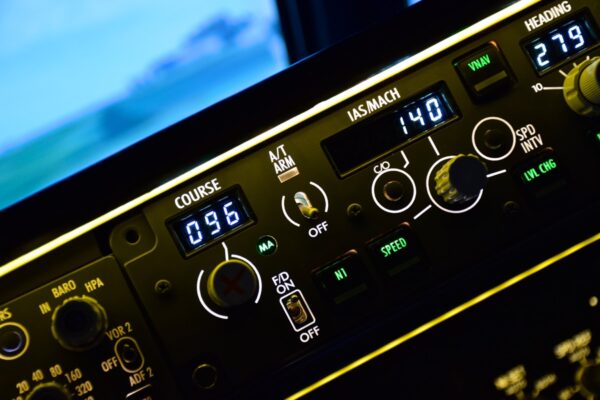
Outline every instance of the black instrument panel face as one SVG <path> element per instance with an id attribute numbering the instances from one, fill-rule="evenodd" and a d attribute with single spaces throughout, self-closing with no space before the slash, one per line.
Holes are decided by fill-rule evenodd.
<path id="1" fill-rule="evenodd" d="M 575 0 L 534 6 L 407 69 L 397 67 L 397 73 L 305 120 L 291 129 L 254 146 L 139 207 L 111 226 L 95 233 L 110 250 L 115 269 L 125 281 L 115 286 L 115 296 L 87 289 L 89 266 L 73 273 L 78 290 L 64 295 L 97 297 L 107 315 L 109 328 L 118 328 L 112 318 L 130 308 L 141 315 L 139 346 L 153 366 L 163 353 L 178 387 L 162 389 L 162 375 L 146 382 L 157 391 L 144 398 L 282 398 L 291 395 L 389 342 L 421 332 L 423 325 L 596 233 L 600 195 L 595 172 L 600 166 L 600 121 L 574 113 L 561 94 L 566 74 L 599 56 L 596 23 L 600 18 L 600 4 L 591 0 Z M 124 351 L 109 339 L 98 348 L 94 337 L 83 345 L 102 350 L 99 370 L 86 365 L 84 374 L 103 375 L 103 383 L 118 375 L 130 379 L 130 388 L 118 386 L 125 396 L 147 383 L 118 362 Z M 477 385 L 454 386 L 454 381 L 477 379 L 449 374 L 432 364 L 449 397 L 484 398 L 491 392 L 499 399 L 507 398 L 487 376 Z M 523 315 L 505 315 L 506 322 L 526 331 L 531 317 L 523 304 Z M 460 364 L 480 359 L 482 347 L 463 345 Z M 477 321 L 464 321 L 457 312 L 451 329 L 478 332 Z M 0 364 L 16 353 L 14 334 L 0 350 Z M 22 395 L 29 396 L 51 384 L 63 377 L 33 383 Z M 568 369 L 552 371 L 561 383 L 571 384 L 574 377 Z M 398 387 L 411 387 L 410 373 L 395 376 Z M 125 287 L 133 292 L 119 309 L 118 300 Z M 432 357 L 443 358 L 455 350 L 437 348 Z M 93 301 L 85 300 L 98 320 L 104 319 Z M 411 351 L 403 366 L 421 363 Z M 101 370 L 110 366 L 113 353 L 117 359 L 114 373 Z M 336 396 L 348 395 L 341 386 L 331 384 Z M 444 324 L 430 330 L 443 336 Z M 492 364 L 498 351 L 487 349 Z M 515 360 L 511 368 L 533 360 Z M 551 12 L 552 22 L 539 19 Z M 541 273 L 535 290 L 544 285 Z M 520 344 L 517 333 L 509 339 Z"/>

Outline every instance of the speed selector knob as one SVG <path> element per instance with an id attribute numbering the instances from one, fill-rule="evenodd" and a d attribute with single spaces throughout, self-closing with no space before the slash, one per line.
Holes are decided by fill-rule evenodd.
<path id="1" fill-rule="evenodd" d="M 32 391 L 26 398 L 26 400 L 68 400 L 73 399 L 71 395 L 63 386 L 56 382 L 49 382 L 38 385 Z"/>
<path id="2" fill-rule="evenodd" d="M 485 186 L 487 182 L 487 170 L 485 164 L 479 160 L 477 156 L 471 154 L 467 155 L 459 154 L 446 162 L 435 174 L 435 191 L 447 204 L 459 204 L 468 202 L 478 196 L 480 192 Z"/>
<path id="3" fill-rule="evenodd" d="M 596 57 L 585 61 L 574 68 L 570 71 L 565 79 L 563 89 L 563 94 L 566 101 L 570 108 L 578 114 L 589 117 L 600 116 L 600 57 Z"/>
<path id="4" fill-rule="evenodd" d="M 90 349 L 99 343 L 107 329 L 108 324 L 106 311 L 95 299 L 87 296 L 75 296 L 65 300 L 62 305 L 56 308 L 53 314 L 51 330 L 53 335 L 60 345 L 66 349 L 76 351 L 80 351 Z"/>
<path id="5" fill-rule="evenodd" d="M 225 308 L 230 308 L 244 305 L 249 303 L 254 300 L 257 294 L 259 281 L 257 275 L 250 265 L 242 260 L 234 259 L 230 259 L 222 262 L 211 272 L 208 278 L 207 287 L 209 296 L 214 303 L 219 306 Z"/>

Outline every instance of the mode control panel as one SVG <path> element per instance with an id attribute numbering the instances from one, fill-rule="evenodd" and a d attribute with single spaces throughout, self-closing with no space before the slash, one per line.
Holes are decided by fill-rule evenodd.
<path id="1" fill-rule="evenodd" d="M 290 362 L 342 341 L 352 343 L 364 328 L 401 315 L 421 302 L 429 302 L 436 291 L 475 267 L 482 268 L 505 250 L 569 215 L 592 206 L 600 197 L 593 170 L 600 166 L 596 151 L 590 147 L 586 132 L 600 129 L 598 119 L 580 114 L 565 97 L 571 73 L 593 75 L 580 82 L 586 102 L 593 102 L 594 64 L 600 55 L 596 21 L 600 16 L 599 5 L 581 0 L 542 5 L 439 55 L 429 62 L 403 71 L 315 117 L 294 130 L 202 176 L 143 209 L 143 214 L 158 244 L 149 251 L 122 262 L 176 368 L 176 374 L 187 395 L 223 396 L 231 387 L 246 387 Z M 202 364 L 212 364 L 219 373 L 220 382 L 208 391 L 193 384 L 193 369 Z M 157 301 L 153 286 L 159 279 L 168 279 L 177 295 Z M 510 277 L 526 266 L 515 263 L 499 271 L 489 271 L 490 276 Z M 551 22 L 533 25 L 550 6 L 564 11 Z M 181 241 L 207 243 L 198 251 L 181 253 Z M 192 194 L 209 183 L 219 190 L 205 197 Z M 447 310 L 453 302 L 430 303 L 428 312 Z M 397 334 L 417 327 L 417 320 L 405 319 Z M 337 355 L 332 364 L 341 367 L 353 357 Z M 244 227 L 220 236 L 233 220 Z M 172 236 L 173 214 L 179 215 L 177 237 Z M 243 200 L 225 209 L 230 193 Z M 288 394 L 310 379 L 297 379 Z M 253 360 L 251 369 L 240 359 Z M 548 246 L 548 255 L 561 249 Z M 382 344 L 389 332 L 381 329 Z M 479 294 L 474 288 L 463 293 Z M 186 318 L 175 318 L 185 310 Z"/>
<path id="2" fill-rule="evenodd" d="M 275 133 L 268 132 L 218 164 L 207 167 L 91 232 L 106 257 L 0 307 L 0 366 L 13 366 L 0 382 L 0 388 L 14 399 L 59 398 L 91 399 L 96 398 L 298 398 L 309 393 L 315 381 L 321 385 L 430 330 L 442 333 L 447 318 L 459 325 L 461 312 L 493 297 L 488 290 L 524 281 L 565 251 L 575 254 L 591 244 L 576 245 L 598 232 L 600 193 L 596 171 L 600 168 L 600 29 L 600 3 L 594 0 L 524 1 L 452 37 L 444 45 L 397 64 L 299 116 Z M 509 397 L 522 392 L 521 398 L 543 398 L 552 377 L 538 376 L 539 391 L 505 391 L 526 371 L 516 356 L 502 369 L 471 386 L 466 395 L 447 382 L 471 378 L 451 375 L 452 367 L 430 371 L 453 398 Z M 583 388 L 576 395 L 595 393 L 596 358 L 591 355 L 575 370 Z M 585 325 L 578 323 L 554 335 L 570 348 L 590 340 Z M 453 356 L 456 362 L 480 361 L 482 344 L 475 341 L 460 356 L 436 347 L 435 357 Z M 508 315 L 506 337 L 528 329 L 528 316 Z M 397 373 L 393 382 L 411 389 L 411 374 Z M 462 328 L 472 336 L 486 330 L 468 322 Z M 403 366 L 421 363 L 417 351 L 402 362 Z M 544 298 L 559 299 L 562 293 L 546 294 Z M 595 291 L 585 291 L 591 305 Z"/>

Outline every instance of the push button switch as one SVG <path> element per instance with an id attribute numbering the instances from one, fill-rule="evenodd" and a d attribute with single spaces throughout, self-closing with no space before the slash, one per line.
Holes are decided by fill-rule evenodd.
<path id="1" fill-rule="evenodd" d="M 382 271 L 389 276 L 393 276 L 405 270 L 410 269 L 423 263 L 421 248 L 416 239 L 409 225 L 405 223 L 394 230 L 380 237 L 374 239 L 367 244 L 370 255 L 373 261 Z"/>
<path id="2" fill-rule="evenodd" d="M 314 272 L 314 278 L 317 285 L 321 290 L 337 304 L 341 303 L 367 290 L 366 274 L 364 266 L 355 250 L 351 250 L 339 258 Z"/>
<path id="3" fill-rule="evenodd" d="M 525 192 L 536 199 L 541 198 L 562 188 L 566 185 L 566 180 L 561 161 L 556 156 L 552 148 L 545 148 L 515 168 L 514 175 L 519 184 Z"/>
<path id="4" fill-rule="evenodd" d="M 472 52 L 455 62 L 454 65 L 471 95 L 477 99 L 485 99 L 496 94 L 500 91 L 509 88 L 513 83 L 513 76 L 508 65 L 495 42 L 491 42 L 482 47 Z"/>

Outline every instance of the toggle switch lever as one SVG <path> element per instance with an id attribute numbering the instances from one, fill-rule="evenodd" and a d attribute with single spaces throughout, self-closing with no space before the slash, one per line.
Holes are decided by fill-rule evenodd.
<path id="1" fill-rule="evenodd" d="M 319 217 L 319 211 L 317 208 L 313 207 L 311 202 L 306 193 L 302 192 L 297 192 L 294 196 L 294 200 L 300 211 L 303 216 L 308 219 L 314 220 Z"/>

